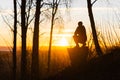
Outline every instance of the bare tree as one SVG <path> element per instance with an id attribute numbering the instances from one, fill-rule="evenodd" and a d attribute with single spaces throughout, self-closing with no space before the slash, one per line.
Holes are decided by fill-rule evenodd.
<path id="1" fill-rule="evenodd" d="M 53 29 L 55 17 L 58 7 L 58 6 L 60 2 L 60 0 L 53 0 L 52 5 L 51 3 L 52 9 L 52 14 L 51 25 L 50 38 L 49 44 L 48 57 L 48 72 L 50 68 L 50 62 L 51 52 L 52 40 Z"/>
<path id="2" fill-rule="evenodd" d="M 22 49 L 21 53 L 22 51 L 21 56 L 21 80 L 28 80 L 26 79 L 27 73 L 27 65 L 26 52 L 26 35 L 27 31 L 26 22 L 26 0 L 21 0 L 21 29 L 22 33 L 21 31 L 22 35 Z"/>
<path id="3" fill-rule="evenodd" d="M 14 35 L 13 48 L 13 80 L 16 80 L 16 50 L 17 36 L 17 5 L 16 0 L 13 0 L 14 8 L 14 30 L 13 35 Z"/>
<path id="4" fill-rule="evenodd" d="M 34 14 L 32 15 L 33 17 L 31 17 L 31 9 L 32 9 L 34 5 L 34 1 L 33 3 L 34 0 L 21 0 L 21 6 L 20 4 L 21 8 L 21 30 L 22 42 L 21 57 L 21 80 L 28 80 L 28 76 L 27 73 L 28 75 L 27 70 L 28 70 L 27 67 L 27 55 L 26 44 L 27 32 L 29 24 L 33 21 L 34 17 Z"/>
<path id="5" fill-rule="evenodd" d="M 31 73 L 32 74 L 31 77 L 32 80 L 39 80 L 39 27 L 40 15 L 41 11 L 40 13 L 41 5 L 41 1 L 43 0 L 36 0 L 36 6 L 35 19 L 34 27 L 33 40 L 32 53 L 32 60 Z"/>
<path id="6" fill-rule="evenodd" d="M 91 2 L 91 0 L 87 0 L 87 5 L 88 9 L 89 17 L 91 24 L 92 31 L 94 44 L 95 44 L 96 50 L 99 56 L 103 55 L 102 54 L 102 51 L 99 44 L 97 35 L 96 31 L 95 26 L 94 18 L 92 10 L 92 5 L 98 0 L 94 0 L 94 2 Z"/>
<path id="7" fill-rule="evenodd" d="M 55 15 L 56 15 L 58 8 L 59 5 L 65 4 L 67 8 L 70 7 L 68 4 L 69 4 L 69 2 L 71 2 L 71 0 L 52 0 L 52 3 L 51 4 L 49 3 L 48 5 L 50 5 L 52 9 L 52 11 L 51 14 L 53 15 L 51 17 L 50 41 L 49 41 L 49 50 L 48 50 L 48 72 L 50 70 L 51 47 L 52 47 L 52 38 L 53 36 L 52 36 L 53 35 L 53 27 L 55 23 Z M 62 2 L 62 3 L 61 2 Z M 61 3 L 61 4 L 60 4 Z"/>

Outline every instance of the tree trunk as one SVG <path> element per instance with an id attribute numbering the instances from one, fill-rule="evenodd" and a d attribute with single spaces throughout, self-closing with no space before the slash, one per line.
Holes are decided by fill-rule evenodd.
<path id="1" fill-rule="evenodd" d="M 53 24 L 54 20 L 54 16 L 56 15 L 52 14 L 51 26 L 50 37 L 49 45 L 48 56 L 48 72 L 50 69 L 50 65 L 51 59 L 50 61 L 51 56 L 51 52 L 52 40 L 53 28 L 54 22 Z"/>
<path id="2" fill-rule="evenodd" d="M 57 12 L 58 6 L 60 2 L 60 0 L 59 1 L 57 0 L 53 0 L 52 7 L 52 14 L 51 25 L 50 38 L 49 44 L 48 57 L 48 72 L 50 69 L 50 61 L 51 63 L 50 59 L 51 57 L 51 52 L 52 40 L 53 29 L 54 23 L 54 19 Z"/>
<path id="3" fill-rule="evenodd" d="M 13 35 L 14 35 L 13 48 L 13 80 L 16 80 L 16 49 L 17 35 L 17 7 L 16 0 L 13 0 L 14 8 L 14 30 Z"/>
<path id="4" fill-rule="evenodd" d="M 22 33 L 21 31 L 22 35 L 22 49 L 21 53 L 22 51 L 21 56 L 21 80 L 27 80 L 26 76 L 27 78 L 27 65 L 26 52 L 26 34 L 27 30 L 26 25 L 26 18 L 25 17 L 26 13 L 25 9 L 26 11 L 26 0 L 20 0 L 22 1 L 21 4 L 21 27 L 22 31 L 21 29 Z"/>
<path id="5" fill-rule="evenodd" d="M 34 29 L 33 38 L 33 42 L 32 55 L 32 60 L 31 73 L 31 79 L 34 80 L 39 80 L 39 26 L 40 12 L 41 0 L 36 0 L 36 7 L 35 18 Z"/>
<path id="6" fill-rule="evenodd" d="M 93 16 L 92 7 L 91 0 L 87 0 L 88 9 L 89 17 L 91 24 L 92 31 L 94 43 L 95 44 L 96 50 L 99 56 L 103 55 L 102 54 L 102 51 L 99 45 L 99 44 L 96 31 L 95 26 L 94 17 Z"/>

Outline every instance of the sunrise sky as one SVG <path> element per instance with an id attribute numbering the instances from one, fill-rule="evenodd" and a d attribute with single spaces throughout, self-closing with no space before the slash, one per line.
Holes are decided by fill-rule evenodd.
<path id="1" fill-rule="evenodd" d="M 60 34 L 58 31 L 59 29 L 60 31 L 60 27 L 57 28 L 53 31 L 57 31 L 54 34 L 54 45 L 59 45 L 63 46 L 64 44 L 69 46 L 72 41 L 72 37 L 75 29 L 76 29 L 77 25 L 77 22 L 81 20 L 85 26 L 87 31 L 88 38 L 89 40 L 91 29 L 90 31 L 90 26 L 89 19 L 87 11 L 87 4 L 86 0 L 72 0 L 72 1 L 69 13 L 66 13 L 64 8 L 59 9 L 63 18 L 64 22 L 64 25 L 62 25 L 62 30 Z M 106 30 L 106 32 L 111 30 L 113 29 L 108 29 L 109 24 L 110 25 L 114 25 L 116 27 L 114 27 L 117 32 L 118 36 L 120 33 L 119 21 L 120 17 L 120 0 L 99 0 L 94 4 L 93 9 L 94 15 L 97 28 L 98 31 L 105 30 Z M 12 27 L 13 23 L 13 18 L 9 16 L 12 15 L 13 15 L 13 4 L 12 0 L 2 0 L 2 2 L 0 2 L 0 46 L 12 46 L 13 41 L 12 40 L 12 31 L 10 29 L 3 20 L 2 17 L 2 16 L 7 17 L 8 20 Z M 50 29 L 49 22 L 43 22 L 45 23 L 41 24 L 41 33 L 46 33 L 42 36 L 41 37 L 41 41 L 42 45 L 47 45 L 49 40 L 44 40 L 49 37 L 49 32 L 48 32 Z M 32 44 L 31 45 L 32 40 L 32 36 L 28 36 L 28 41 L 29 39 L 28 45 L 31 46 Z M 21 43 L 20 37 L 19 35 L 18 38 L 18 46 L 20 46 L 20 41 Z M 28 35 L 30 35 L 32 34 L 29 30 L 28 33 Z M 18 28 L 19 33 L 20 32 L 20 28 Z M 47 23 L 49 25 L 44 25 Z M 95 0 L 91 0 L 93 1 Z M 113 34 L 114 36 L 114 33 Z"/>

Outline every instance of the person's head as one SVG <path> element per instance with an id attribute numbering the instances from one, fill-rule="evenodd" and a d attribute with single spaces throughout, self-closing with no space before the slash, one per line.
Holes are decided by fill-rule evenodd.
<path id="1" fill-rule="evenodd" d="M 81 25 L 83 25 L 82 21 L 79 21 L 78 23 L 79 27 Z"/>

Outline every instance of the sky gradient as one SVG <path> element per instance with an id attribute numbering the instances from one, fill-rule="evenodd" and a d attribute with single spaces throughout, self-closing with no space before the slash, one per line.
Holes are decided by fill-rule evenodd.
<path id="1" fill-rule="evenodd" d="M 93 11 L 95 19 L 96 25 L 98 30 L 100 30 L 101 26 L 102 28 L 103 29 L 107 29 L 108 25 L 113 25 L 117 26 L 115 28 L 119 33 L 119 23 L 118 25 L 119 20 L 118 20 L 120 16 L 120 4 L 119 6 L 120 0 L 99 0 L 94 4 L 93 9 Z M 72 38 L 73 33 L 77 26 L 77 22 L 81 20 L 84 24 L 87 30 L 87 34 L 90 35 L 90 25 L 89 18 L 87 10 L 87 4 L 86 0 L 72 0 L 71 6 L 70 9 L 69 14 L 65 12 L 65 9 L 64 8 L 60 9 L 61 14 L 64 20 L 64 25 L 63 32 L 64 34 L 68 34 L 70 39 Z M 12 41 L 13 37 L 12 39 L 12 34 L 10 29 L 3 20 L 2 17 L 2 16 L 7 17 L 10 24 L 13 24 L 13 19 L 7 16 L 13 15 L 13 7 L 12 3 L 13 4 L 12 0 L 3 0 L 0 4 L 0 16 L 1 14 L 0 19 L 0 46 L 12 46 Z M 41 27 L 41 33 L 44 32 L 45 32 L 48 38 L 48 35 L 49 37 L 48 32 L 50 28 L 50 26 L 49 25 L 47 26 L 43 26 L 47 23 L 44 24 L 40 24 L 45 28 Z M 29 38 L 30 42 L 32 42 L 32 38 L 31 36 L 27 37 Z M 19 39 L 20 37 L 19 35 L 18 37 L 18 41 L 20 44 L 21 40 Z M 28 32 L 29 35 L 32 35 L 30 34 L 32 33 Z M 45 29 L 48 29 L 46 32 Z M 27 44 L 31 45 L 30 43 Z M 48 25 L 49 23 L 47 21 Z M 17 29 L 20 30 L 20 29 L 21 28 Z M 44 37 L 43 40 L 44 42 Z M 91 0 L 93 1 L 95 0 Z M 62 34 L 61 32 L 60 34 Z M 70 36 L 71 34 L 71 38 Z"/>

